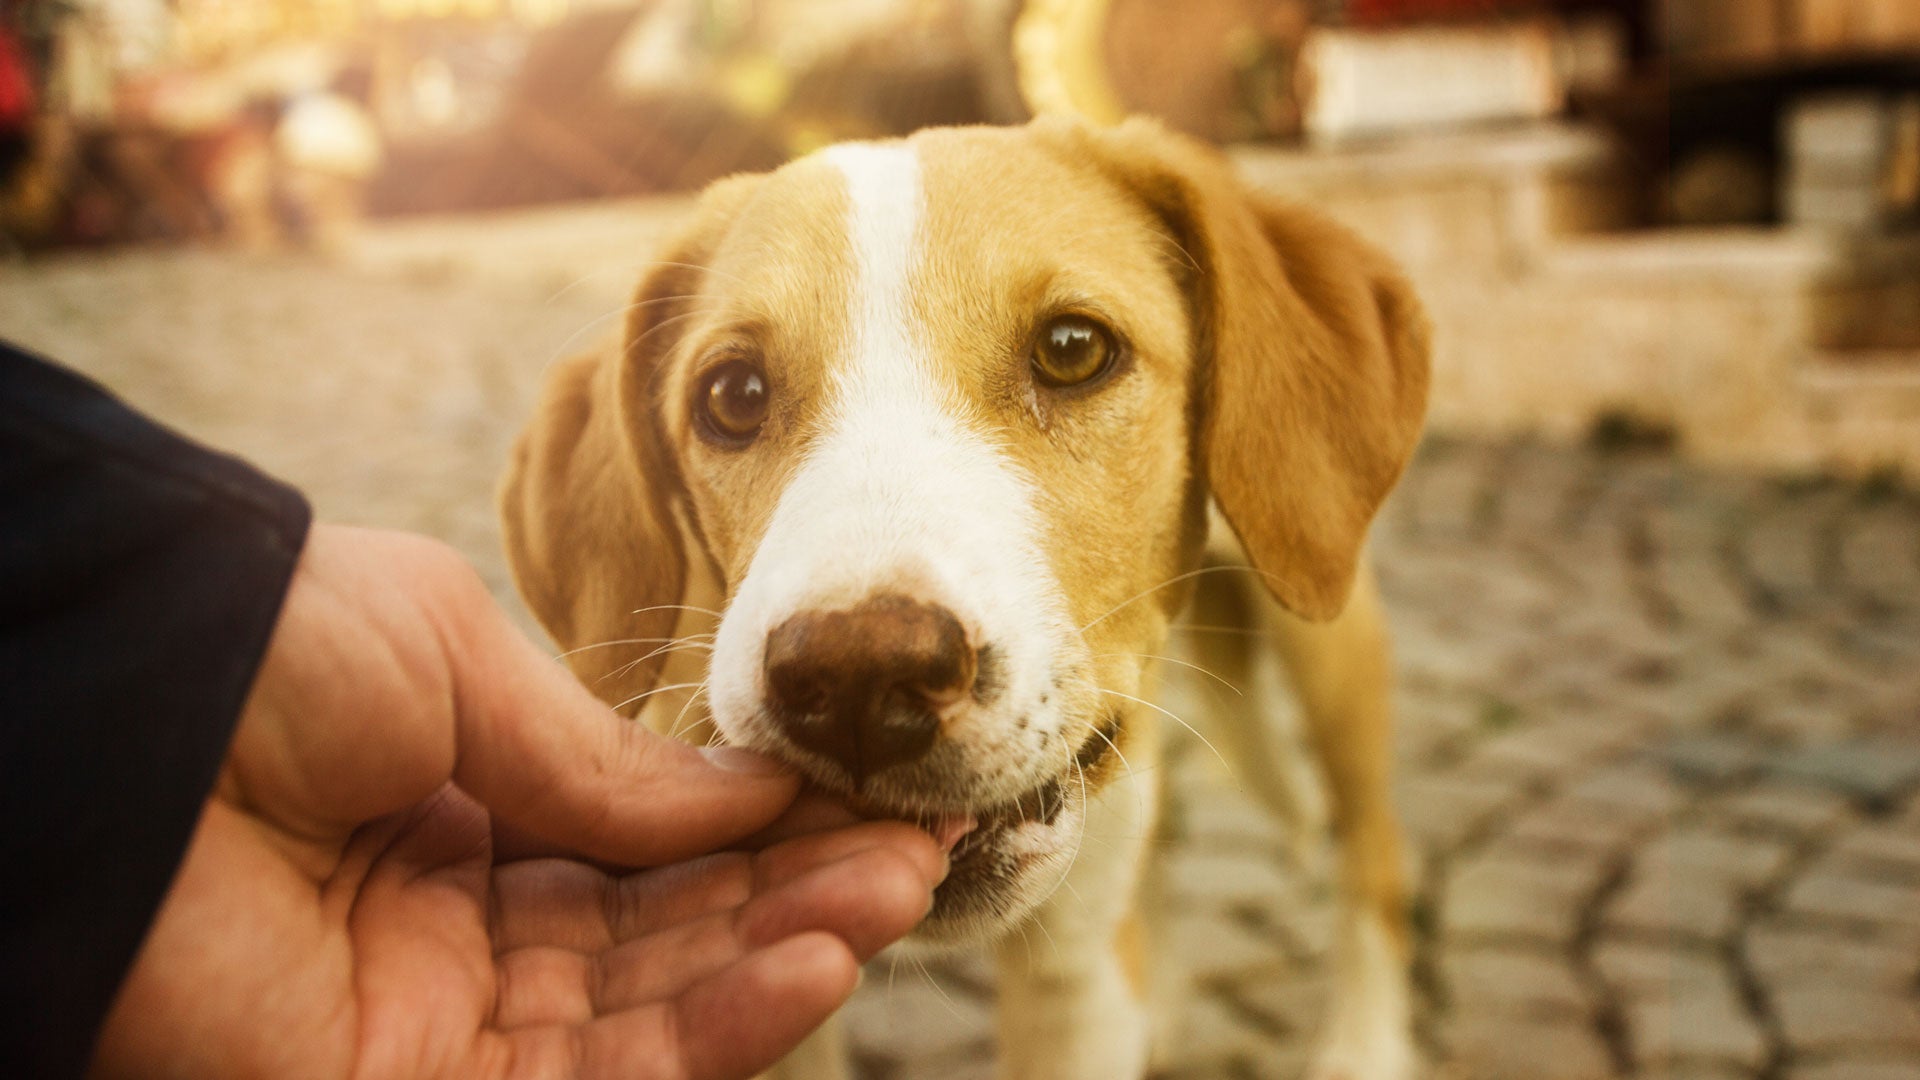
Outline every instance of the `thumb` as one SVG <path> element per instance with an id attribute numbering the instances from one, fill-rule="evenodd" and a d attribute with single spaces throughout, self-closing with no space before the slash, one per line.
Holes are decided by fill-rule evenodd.
<path id="1" fill-rule="evenodd" d="M 473 611 L 443 613 L 440 619 L 452 674 L 456 722 L 454 782 L 485 805 L 497 821 L 587 857 L 629 866 L 654 866 L 721 849 L 768 826 L 796 799 L 800 780 L 770 758 L 730 746 L 699 750 L 619 716 L 591 695 L 573 676 L 520 633 L 480 586 Z"/>

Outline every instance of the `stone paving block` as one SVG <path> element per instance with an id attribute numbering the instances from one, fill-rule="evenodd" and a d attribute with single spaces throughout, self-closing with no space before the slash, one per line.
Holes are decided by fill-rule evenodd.
<path id="1" fill-rule="evenodd" d="M 1812 747 L 1800 752 L 1781 756 L 1772 763 L 1771 770 L 1780 777 L 1827 788 L 1871 805 L 1890 806 L 1904 793 L 1920 784 L 1920 741 L 1876 739 L 1836 742 Z"/>
<path id="2" fill-rule="evenodd" d="M 1920 828 L 1911 823 L 1900 822 L 1872 825 L 1845 833 L 1838 838 L 1828 852 L 1829 858 L 1836 863 L 1879 870 L 1891 876 L 1905 878 L 1920 872 Z"/>
<path id="3" fill-rule="evenodd" d="M 1273 938 L 1211 913 L 1201 912 L 1175 916 L 1156 929 L 1163 939 L 1155 944 L 1155 954 L 1166 957 L 1193 978 L 1207 979 L 1273 965 L 1286 959 L 1281 947 Z"/>
<path id="4" fill-rule="evenodd" d="M 1660 767 L 1641 762 L 1625 762 L 1601 767 L 1587 774 L 1565 792 L 1565 798 L 1644 824 L 1651 824 L 1672 817 L 1682 803 L 1682 796 L 1672 779 Z"/>
<path id="5" fill-rule="evenodd" d="M 1440 1038 L 1463 1075 L 1479 1080 L 1611 1080 L 1616 1074 L 1606 1049 L 1589 1024 L 1573 1020 L 1518 1020 L 1502 1017 L 1463 1015 L 1445 1024 Z"/>
<path id="6" fill-rule="evenodd" d="M 1638 830 L 1635 822 L 1606 813 L 1590 804 L 1555 798 L 1543 803 L 1520 807 L 1511 813 L 1504 828 L 1491 842 L 1504 847 L 1536 848 L 1584 851 L 1597 854 L 1613 851 L 1628 842 Z"/>
<path id="7" fill-rule="evenodd" d="M 1469 779 L 1443 774 L 1430 774 L 1402 779 L 1395 801 L 1409 836 L 1434 850 L 1448 850 L 1482 828 L 1502 810 L 1524 796 L 1521 786 L 1509 780 Z"/>
<path id="8" fill-rule="evenodd" d="M 1695 872 L 1679 872 L 1664 866 L 1637 873 L 1624 890 L 1609 901 L 1601 921 L 1609 931 L 1666 939 L 1675 938 L 1714 942 L 1726 939 L 1738 926 L 1742 902 L 1739 884 L 1729 880 Z"/>
<path id="9" fill-rule="evenodd" d="M 1608 986 L 1623 999 L 1640 1002 L 1669 999 L 1701 987 L 1711 988 L 1724 984 L 1729 977 L 1726 964 L 1717 952 L 1700 948 L 1650 942 L 1643 939 L 1603 936 L 1591 951 L 1594 966 Z"/>
<path id="10" fill-rule="evenodd" d="M 1755 1069 L 1765 1063 L 1768 1051 L 1766 1039 L 1759 1025 L 1740 1000 L 1724 972 L 1708 980 L 1698 980 L 1669 994 L 1637 999 L 1627 1005 L 1628 1039 L 1635 1061 L 1642 1066 L 1660 1067 L 1685 1062 L 1709 1062 Z"/>
<path id="11" fill-rule="evenodd" d="M 1747 570 L 1762 587 L 1774 593 L 1792 596 L 1813 591 L 1820 585 L 1820 533 L 1822 525 L 1838 509 L 1840 495 L 1828 493 L 1813 493 L 1776 504 L 1773 512 L 1738 535 Z"/>
<path id="12" fill-rule="evenodd" d="M 1920 1080 L 1920 1060 L 1890 1060 L 1854 1059 L 1812 1064 L 1793 1069 L 1788 1075 L 1789 1080 Z"/>
<path id="13" fill-rule="evenodd" d="M 1457 538 L 1472 536 L 1481 525 L 1491 523 L 1485 515 L 1484 494 L 1498 495 L 1498 452 L 1484 445 L 1460 443 L 1439 452 L 1429 451 L 1422 456 L 1422 475 L 1417 485 L 1410 489 L 1418 527 L 1423 535 Z"/>
<path id="14" fill-rule="evenodd" d="M 1920 977 L 1920 949 L 1891 935 L 1849 933 L 1824 924 L 1791 921 L 1778 917 L 1758 920 L 1748 926 L 1743 937 L 1743 954 L 1749 966 L 1767 984 L 1838 984 L 1870 990 L 1905 992 L 1913 988 Z"/>
<path id="15" fill-rule="evenodd" d="M 1684 826 L 1656 836 L 1638 853 L 1642 865 L 1663 864 L 1680 873 L 1694 873 L 1734 882 L 1746 886 L 1756 886 L 1775 879 L 1785 867 L 1792 853 L 1789 845 L 1773 839 L 1742 837 L 1708 827 Z"/>
<path id="16" fill-rule="evenodd" d="M 1700 656 L 1691 656 L 1682 676 L 1657 705 L 1670 722 L 1667 735 L 1720 730 L 1737 723 L 1743 730 L 1749 726 L 1744 722 L 1759 698 L 1761 681 L 1746 663 L 1729 660 L 1724 642 L 1716 642 L 1701 647 Z"/>
<path id="17" fill-rule="evenodd" d="M 1888 925 L 1909 929 L 1920 928 L 1920 883 L 1888 881 L 1862 877 L 1824 865 L 1812 869 L 1792 886 L 1784 899 L 1787 910 L 1804 915 Z"/>
<path id="18" fill-rule="evenodd" d="M 1766 1035 L 1739 997 L 1730 969 L 1717 953 L 1704 950 L 1666 947 L 1641 941 L 1604 938 L 1595 949 L 1594 962 L 1598 972 L 1619 997 L 1632 1053 L 1645 1075 L 1667 1075 L 1689 1065 L 1751 1070 L 1764 1064 L 1767 1054 Z"/>
<path id="19" fill-rule="evenodd" d="M 1846 741 L 1859 735 L 1860 692 L 1838 687 L 1808 675 L 1787 675 L 1756 672 L 1755 693 L 1745 716 L 1745 726 L 1755 733 L 1775 740 L 1788 747 L 1818 747 Z M 1806 783 L 1821 783 L 1813 779 L 1802 779 Z"/>
<path id="20" fill-rule="evenodd" d="M 1443 930 L 1455 943 L 1470 940 L 1530 940 L 1556 946 L 1570 941 L 1578 930 L 1581 915 L 1603 869 L 1600 859 L 1573 856 L 1525 858 L 1506 852 L 1487 852 L 1461 862 L 1447 885 L 1442 918 Z"/>
<path id="21" fill-rule="evenodd" d="M 1892 604 L 1911 605 L 1913 596 L 1920 593 L 1920 562 L 1913 555 L 1920 546 L 1920 523 L 1912 513 L 1893 507 L 1855 513 L 1840 537 L 1840 561 L 1844 580 L 1851 586 Z"/>
<path id="22" fill-rule="evenodd" d="M 1879 672 L 1871 684 L 1849 689 L 1842 698 L 1852 706 L 1855 734 L 1868 738 L 1895 739 L 1912 734 L 1920 725 L 1920 656 L 1906 658 Z M 1920 615 L 1916 615 L 1902 631 L 1902 635 L 1920 640 Z"/>
<path id="23" fill-rule="evenodd" d="M 1288 840 L 1280 823 L 1266 807 L 1245 793 L 1217 787 L 1203 796 L 1185 799 L 1178 807 L 1169 807 L 1169 814 L 1177 819 L 1182 838 L 1216 848 L 1245 848 L 1277 854 Z"/>
<path id="24" fill-rule="evenodd" d="M 1767 749 L 1746 736 L 1721 732 L 1685 733 L 1657 743 L 1649 751 L 1652 756 L 1663 763 L 1681 783 L 1718 785 L 1742 778 L 1757 770 Z"/>
<path id="25" fill-rule="evenodd" d="M 1799 838 L 1822 833 L 1853 818 L 1852 810 L 1844 797 L 1827 791 L 1787 784 L 1767 783 L 1710 802 L 1708 811 L 1714 818 L 1730 823 L 1735 830 Z"/>
<path id="26" fill-rule="evenodd" d="M 1443 960 L 1441 972 L 1450 1014 L 1484 1014 L 1525 1018 L 1588 1018 L 1593 1009 L 1563 951 L 1495 946 L 1469 946 L 1452 949 Z"/>
<path id="27" fill-rule="evenodd" d="M 1717 551 L 1709 548 L 1682 551 L 1665 560 L 1656 581 L 1682 620 L 1689 625 L 1729 626 L 1744 622 L 1752 616 L 1749 594 L 1736 575 Z"/>
<path id="28" fill-rule="evenodd" d="M 1232 1001 L 1247 1013 L 1258 1018 L 1265 1029 L 1292 1033 L 1303 1038 L 1319 1032 L 1331 1008 L 1334 988 L 1330 972 L 1324 969 L 1312 969 L 1297 965 L 1283 965 L 1219 981 L 1217 985 L 1225 999 Z"/>
<path id="29" fill-rule="evenodd" d="M 1255 1062 L 1271 1059 L 1283 1052 L 1279 1040 L 1273 1033 L 1264 1031 L 1222 1001 L 1212 997 L 1196 997 L 1180 1020 L 1178 1035 L 1171 1044 L 1154 1050 L 1156 1070 L 1172 1076 L 1205 1075 L 1208 1069 L 1245 1069 Z"/>
<path id="30" fill-rule="evenodd" d="M 1890 1050 L 1920 1052 L 1920 1004 L 1909 998 L 1821 981 L 1791 982 L 1774 989 L 1770 999 L 1787 1042 L 1800 1054 L 1815 1055 L 1837 1052 Z"/>
<path id="31" fill-rule="evenodd" d="M 1632 733 L 1619 731 L 1605 725 L 1562 720 L 1545 722 L 1496 734 L 1480 742 L 1460 764 L 1457 775 L 1540 779 L 1558 777 L 1613 751 L 1632 739 Z"/>
<path id="32" fill-rule="evenodd" d="M 1301 883 L 1282 869 L 1276 857 L 1195 847 L 1185 847 L 1165 854 L 1158 872 L 1168 896 L 1184 902 L 1227 904 L 1238 902 L 1254 902 L 1265 905 L 1303 897 Z"/>

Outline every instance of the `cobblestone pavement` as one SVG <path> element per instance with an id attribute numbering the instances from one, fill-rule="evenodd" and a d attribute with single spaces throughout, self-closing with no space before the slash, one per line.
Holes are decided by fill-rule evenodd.
<path id="1" fill-rule="evenodd" d="M 1920 497 L 1896 486 L 1708 472 L 1660 456 L 1432 438 L 1386 514 L 1376 544 L 1399 639 L 1401 808 L 1417 847 L 1420 1030 L 1439 1078 L 1578 1080 L 1617 1076 L 1698 1080 L 1920 1080 Z M 481 259 L 489 229 L 451 227 L 370 270 L 202 254 L 131 254 L 0 269 L 0 333 L 64 357 L 185 430 L 239 451 L 306 487 L 325 516 L 436 533 L 463 548 L 507 597 L 489 500 L 493 480 L 546 362 L 611 322 L 630 269 L 588 278 L 526 246 Z M 1176 794 L 1164 845 L 1175 949 L 1195 984 L 1164 1077 L 1188 1079 L 1298 1076 L 1325 1000 L 1329 889 L 1322 859 L 1292 862 L 1283 837 L 1219 775 L 1212 755 L 1184 747 L 1167 770 Z M 876 1080 L 988 1077 L 991 971 L 974 955 L 931 967 L 879 965 L 850 1012 L 863 1073 Z M 453 271 L 419 255 L 457 240 L 458 252 L 501 273 Z"/>

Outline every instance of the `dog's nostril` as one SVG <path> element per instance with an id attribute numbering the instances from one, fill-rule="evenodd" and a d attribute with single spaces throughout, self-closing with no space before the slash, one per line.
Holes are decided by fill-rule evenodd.
<path id="1" fill-rule="evenodd" d="M 931 748 L 940 728 L 939 710 L 966 697 L 974 688 L 978 659 L 958 620 L 948 610 L 900 596 L 886 594 L 847 610 L 802 612 L 779 625 L 767 636 L 765 662 L 768 691 L 795 743 L 844 764 L 857 781 L 888 766 L 915 759 Z"/>
<path id="2" fill-rule="evenodd" d="M 769 687 L 776 701 L 790 712 L 808 714 L 825 712 L 830 706 L 830 691 L 807 665 L 788 659 L 776 662 L 771 641 L 768 656 L 767 672 Z"/>

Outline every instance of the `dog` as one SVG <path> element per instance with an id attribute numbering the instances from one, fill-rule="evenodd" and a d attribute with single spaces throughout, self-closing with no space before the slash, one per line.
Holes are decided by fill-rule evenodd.
<path id="1" fill-rule="evenodd" d="M 775 754 L 864 811 L 917 820 L 958 839 L 949 875 L 913 941 L 933 946 L 1015 939 L 999 949 L 1001 1070 L 1005 1076 L 1119 1080 L 1149 1067 L 1147 927 L 1135 904 L 1158 799 L 1153 783 L 1167 716 L 1155 702 L 1158 654 L 1183 608 L 1262 631 L 1209 658 L 1241 674 L 1274 657 L 1293 677 L 1339 845 L 1342 898 L 1333 1009 L 1313 1075 L 1331 1080 L 1398 1080 L 1413 1069 L 1400 834 L 1390 801 L 1389 662 L 1384 616 L 1363 555 L 1368 528 L 1419 440 L 1428 389 L 1429 324 L 1408 283 L 1384 254 L 1314 211 L 1247 190 L 1217 153 L 1142 119 L 1103 129 L 1046 117 L 1020 128 L 932 128 L 901 141 L 836 145 L 768 173 L 718 181 L 642 281 L 620 344 L 558 365 L 513 453 L 501 497 L 504 539 L 519 589 L 580 678 L 611 704 L 675 733 Z M 1278 813 L 1294 815 L 1291 748 L 1268 701 L 1216 725 L 1243 783 Z M 829 1029 L 787 1059 L 782 1076 L 844 1076 Z M 1053 948 L 1020 948 L 1027 925 L 1038 924 Z M 1206 573 L 1233 558 L 1245 572 Z"/>

